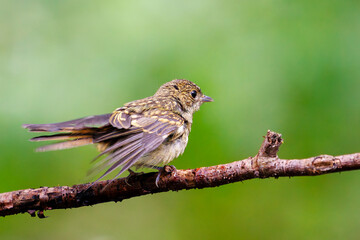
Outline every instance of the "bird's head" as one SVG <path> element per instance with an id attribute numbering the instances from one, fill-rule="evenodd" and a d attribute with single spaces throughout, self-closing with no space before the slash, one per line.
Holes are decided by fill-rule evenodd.
<path id="1" fill-rule="evenodd" d="M 184 79 L 176 79 L 162 85 L 155 94 L 154 96 L 170 96 L 176 99 L 182 107 L 184 111 L 191 113 L 191 114 L 199 110 L 200 106 L 205 102 L 212 102 L 213 100 L 212 98 L 207 96 L 202 93 L 200 87 L 188 80 Z"/>

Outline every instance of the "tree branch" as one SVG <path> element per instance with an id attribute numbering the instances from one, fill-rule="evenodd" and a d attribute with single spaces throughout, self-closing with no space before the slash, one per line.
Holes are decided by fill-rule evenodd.
<path id="1" fill-rule="evenodd" d="M 155 172 L 131 176 L 128 180 L 122 178 L 114 180 L 100 181 L 93 184 L 81 184 L 72 186 L 52 187 L 44 187 L 36 189 L 29 189 L 10 192 L 0 194 L 0 216 L 10 215 L 28 212 L 31 216 L 35 216 L 37 211 L 38 217 L 44 218 L 43 210 L 74 208 L 112 201 L 120 201 L 134 197 L 150 194 L 170 191 L 176 191 L 186 189 L 213 187 L 235 182 L 258 178 L 302 176 L 311 176 L 351 170 L 360 169 L 360 153 L 337 156 L 322 155 L 305 159 L 293 159 L 289 160 L 279 159 L 277 155 L 279 148 L 283 141 L 280 134 L 274 132 L 268 131 L 257 155 L 240 161 L 208 167 L 184 170 L 177 170 L 170 166 L 165 166 L 164 170 L 161 174 L 158 188 L 155 183 L 158 173 Z"/>

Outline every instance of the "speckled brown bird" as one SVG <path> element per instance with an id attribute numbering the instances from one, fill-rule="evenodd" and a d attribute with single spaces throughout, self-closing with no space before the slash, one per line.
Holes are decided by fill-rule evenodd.
<path id="1" fill-rule="evenodd" d="M 22 126 L 32 132 L 61 132 L 54 135 L 40 136 L 32 138 L 31 141 L 61 140 L 65 141 L 39 147 L 36 151 L 47 151 L 71 148 L 95 143 L 101 152 L 95 159 L 107 154 L 107 156 L 100 161 L 93 168 L 97 170 L 106 170 L 96 181 L 102 178 L 116 169 L 121 168 L 116 177 L 132 167 L 149 167 L 159 169 L 159 165 L 167 164 L 185 151 L 193 119 L 193 113 L 197 111 L 204 102 L 210 102 L 214 100 L 203 94 L 197 85 L 188 80 L 182 79 L 175 79 L 161 86 L 153 96 L 130 102 L 121 107 L 116 109 L 113 113 L 86 117 L 64 122 L 49 124 L 26 124 Z"/>

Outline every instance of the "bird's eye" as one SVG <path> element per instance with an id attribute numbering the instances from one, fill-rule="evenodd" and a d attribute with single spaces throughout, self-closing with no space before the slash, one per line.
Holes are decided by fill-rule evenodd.
<path id="1" fill-rule="evenodd" d="M 195 98 L 197 94 L 198 93 L 194 90 L 190 93 L 193 98 Z"/>

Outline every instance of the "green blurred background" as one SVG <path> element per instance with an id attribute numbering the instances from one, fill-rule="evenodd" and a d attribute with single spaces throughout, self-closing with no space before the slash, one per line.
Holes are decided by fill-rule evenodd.
<path id="1" fill-rule="evenodd" d="M 24 123 L 46 123 L 67 120 L 88 115 L 107 113 L 127 102 L 152 95 L 161 84 L 176 78 L 186 78 L 198 84 L 206 94 L 216 99 L 213 103 L 205 104 L 195 116 L 189 143 L 184 155 L 172 163 L 179 169 L 207 166 L 243 159 L 256 154 L 267 129 L 282 132 L 285 142 L 279 153 L 280 158 L 304 158 L 321 154 L 341 155 L 360 151 L 360 1 L 280 1 L 84 1 L 1 1 L 0 14 L 0 151 L 0 192 L 43 186 L 70 185 L 85 182 L 86 172 L 90 167 L 90 160 L 98 153 L 92 146 L 56 152 L 35 153 L 33 149 L 41 144 L 27 142 L 34 135 L 19 127 Z M 360 233 L 360 187 L 360 171 L 314 177 L 254 180 L 209 189 L 173 192 L 135 198 L 119 203 L 110 203 L 70 210 L 57 210 L 45 212 L 47 219 L 32 218 L 27 214 L 0 218 L 0 239 L 7 239 L 177 239 L 357 239 Z"/>

